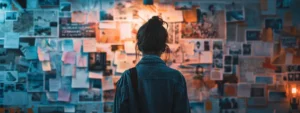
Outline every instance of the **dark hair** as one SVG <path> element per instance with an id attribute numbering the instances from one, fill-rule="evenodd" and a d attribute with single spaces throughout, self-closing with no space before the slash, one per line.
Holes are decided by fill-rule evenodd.
<path id="1" fill-rule="evenodd" d="M 167 23 L 157 16 L 153 16 L 152 18 L 147 21 L 144 25 L 142 25 L 138 31 L 137 36 L 137 42 L 138 50 L 142 52 L 144 54 L 150 54 L 161 55 L 166 49 L 168 47 L 166 43 L 167 43 L 168 35 L 167 31 L 163 26 L 163 24 L 167 24 Z"/>

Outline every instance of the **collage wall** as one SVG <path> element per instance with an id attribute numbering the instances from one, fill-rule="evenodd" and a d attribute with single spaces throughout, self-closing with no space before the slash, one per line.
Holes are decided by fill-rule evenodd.
<path id="1" fill-rule="evenodd" d="M 295 0 L 259 0 L 255 2 L 244 2 L 232 0 L 231 2 L 185 1 L 158 0 L 152 5 L 143 5 L 142 0 L 31 0 L 27 0 L 26 8 L 22 7 L 14 0 L 0 0 L 0 113 L 8 112 L 19 113 L 23 112 L 34 113 L 112 113 L 116 84 L 125 70 L 135 66 L 142 56 L 140 52 L 136 51 L 136 37 L 138 29 L 153 16 L 158 16 L 168 23 L 164 26 L 168 32 L 168 52 L 164 53 L 161 57 L 169 67 L 179 70 L 184 76 L 186 80 L 189 100 L 192 113 L 249 113 L 253 109 L 260 108 L 254 113 L 286 112 L 291 102 L 290 99 L 299 97 L 300 83 L 300 22 L 294 22 L 299 16 L 293 11 Z M 273 103 L 282 104 L 285 108 L 275 108 Z"/>

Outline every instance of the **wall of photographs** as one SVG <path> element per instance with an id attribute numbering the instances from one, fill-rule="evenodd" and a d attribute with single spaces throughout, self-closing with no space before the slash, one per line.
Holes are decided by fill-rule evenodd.
<path id="1" fill-rule="evenodd" d="M 299 99 L 300 81 L 300 29 L 299 0 L 240 0 L 188 1 L 156 0 L 155 5 L 143 5 L 141 0 L 122 1 L 108 0 L 27 0 L 25 5 L 12 0 L 0 0 L 0 112 L 17 111 L 24 111 L 30 113 L 62 113 L 66 112 L 85 113 L 111 113 L 112 109 L 116 83 L 124 71 L 134 66 L 140 59 L 136 58 L 135 43 L 135 37 L 140 26 L 153 16 L 159 16 L 168 23 L 167 30 L 169 34 L 168 43 L 170 50 L 170 58 L 166 59 L 164 54 L 162 57 L 170 67 L 178 70 L 184 75 L 188 88 L 188 95 L 192 113 L 286 113 L 291 109 L 290 105 L 299 105 L 294 99 Z"/>

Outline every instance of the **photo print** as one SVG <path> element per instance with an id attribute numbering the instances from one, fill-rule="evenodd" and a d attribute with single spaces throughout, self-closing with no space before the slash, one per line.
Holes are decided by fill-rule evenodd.
<path id="1" fill-rule="evenodd" d="M 133 15 L 131 10 L 130 7 L 132 6 L 132 2 L 130 1 L 115 1 L 114 12 L 114 20 L 117 21 L 128 21 L 132 20 L 132 15 Z"/>
<path id="2" fill-rule="evenodd" d="M 102 100 L 102 96 L 101 92 L 97 89 L 97 90 L 95 89 L 94 89 L 87 91 L 83 91 L 79 92 L 78 97 L 79 95 L 79 102 L 101 102 Z"/>
<path id="3" fill-rule="evenodd" d="M 189 2 L 183 1 L 185 2 L 175 2 L 175 4 L 174 5 L 176 10 L 188 10 L 192 9 L 193 4 L 191 3 L 193 2 Z"/>
<path id="4" fill-rule="evenodd" d="M 179 44 L 179 40 L 181 39 L 182 35 L 181 31 L 182 27 L 182 24 L 180 23 L 168 23 L 167 31 L 168 33 L 169 38 L 168 36 L 168 40 L 167 42 L 171 44 Z"/>
<path id="5" fill-rule="evenodd" d="M 31 93 L 31 101 L 36 102 L 41 102 L 42 100 L 43 93 L 41 92 L 35 92 Z"/>
<path id="6" fill-rule="evenodd" d="M 274 80 L 273 76 L 265 76 L 261 75 L 259 76 L 255 76 L 255 83 L 259 84 L 263 84 L 272 85 L 274 84 Z"/>
<path id="7" fill-rule="evenodd" d="M 269 89 L 268 96 L 268 101 L 271 102 L 286 102 L 290 101 L 288 100 L 288 96 L 286 92 L 287 91 L 282 90 L 284 91 L 270 90 Z"/>
<path id="8" fill-rule="evenodd" d="M 16 85 L 13 83 L 7 83 L 5 84 L 4 85 L 4 92 L 15 92 L 16 88 Z"/>
<path id="9" fill-rule="evenodd" d="M 242 44 L 238 42 L 227 42 L 228 51 L 230 52 L 227 52 L 231 55 L 241 55 L 242 53 Z"/>
<path id="10" fill-rule="evenodd" d="M 64 110 L 65 110 L 64 106 L 59 106 L 55 105 L 57 106 L 39 106 L 38 109 L 38 113 L 65 113 Z"/>
<path id="11" fill-rule="evenodd" d="M 224 58 L 224 64 L 227 65 L 232 65 L 233 63 L 233 56 L 231 56 L 225 55 Z"/>
<path id="12" fill-rule="evenodd" d="M 266 99 L 267 93 L 266 95 L 267 88 L 265 84 L 252 84 L 251 87 L 251 92 L 250 96 L 252 96 L 248 99 L 247 104 L 247 105 L 251 107 L 252 106 L 266 106 L 267 104 L 267 97 Z"/>
<path id="13" fill-rule="evenodd" d="M 71 11 L 71 3 L 69 2 L 61 2 L 60 5 L 60 11 L 62 12 L 67 11 L 67 12 Z"/>
<path id="14" fill-rule="evenodd" d="M 250 51 L 252 51 L 251 44 L 244 44 L 242 45 L 243 49 L 242 48 L 243 52 L 243 55 L 246 56 L 250 56 L 252 52 Z"/>
<path id="15" fill-rule="evenodd" d="M 221 41 L 213 41 L 213 68 L 223 68 L 223 42 Z"/>
<path id="16" fill-rule="evenodd" d="M 14 83 L 18 82 L 18 72 L 16 71 L 1 71 L 0 74 L 1 78 L 0 76 L 0 82 L 10 83 Z"/>
<path id="17" fill-rule="evenodd" d="M 58 7 L 60 4 L 59 5 L 60 1 L 61 0 L 38 0 L 39 5 L 42 7 Z"/>
<path id="18" fill-rule="evenodd" d="M 245 32 L 246 36 L 246 40 L 249 41 L 257 41 L 261 40 L 261 31 L 259 30 L 245 30 L 246 34 Z"/>
<path id="19" fill-rule="evenodd" d="M 34 36 L 34 29 L 33 31 L 34 26 L 33 11 L 29 11 L 31 10 L 28 11 L 20 12 L 18 17 L 17 21 L 14 21 L 13 24 L 13 32 L 19 33 L 20 35 L 20 37 Z"/>
<path id="20" fill-rule="evenodd" d="M 102 52 L 98 53 L 89 53 L 88 67 L 90 71 L 104 71 L 106 68 L 106 54 L 105 52 Z"/>
<path id="21" fill-rule="evenodd" d="M 244 21 L 245 19 L 245 14 L 244 7 L 242 5 L 238 5 L 233 3 L 234 4 L 226 5 L 226 21 L 229 22 L 237 22 Z"/>
<path id="22" fill-rule="evenodd" d="M 202 102 L 190 102 L 190 106 L 191 110 L 190 109 L 191 113 L 203 113 L 205 109 L 204 105 L 205 106 L 206 105 Z"/>
<path id="23" fill-rule="evenodd" d="M 27 76 L 28 81 L 27 84 L 28 88 L 28 92 L 39 92 L 44 91 L 44 75 L 43 73 L 35 72 L 30 72 L 32 73 L 28 73 Z"/>
<path id="24" fill-rule="evenodd" d="M 44 10 L 46 11 L 34 11 L 34 36 L 39 36 L 54 37 L 58 36 L 58 12 L 56 11 L 48 11 Z"/>
<path id="25" fill-rule="evenodd" d="M 232 113 L 233 112 L 228 112 L 228 111 L 234 111 L 239 109 L 239 107 L 238 98 L 228 97 L 224 98 L 220 98 L 219 101 L 219 107 L 221 112 L 224 113 L 225 113 L 227 110 L 228 113 Z M 239 112 L 234 112 L 234 113 L 238 113 Z"/>
<path id="26" fill-rule="evenodd" d="M 112 113 L 113 111 L 113 104 L 114 106 L 113 102 L 104 102 L 103 108 L 104 112 L 105 113 Z"/>
<path id="27" fill-rule="evenodd" d="M 265 28 L 271 28 L 275 33 L 279 33 L 283 28 L 283 20 L 279 18 L 272 18 L 270 19 L 265 19 Z"/>
<path id="28" fill-rule="evenodd" d="M 233 65 L 238 65 L 239 61 L 239 56 L 235 55 L 236 56 L 232 56 L 232 57 L 233 63 L 232 61 Z"/>
<path id="29" fill-rule="evenodd" d="M 113 102 L 115 97 L 115 90 L 113 89 L 114 90 L 109 90 L 103 91 L 103 100 L 106 102 Z"/>
<path id="30" fill-rule="evenodd" d="M 18 12 L 10 11 L 9 11 L 5 13 L 5 21 L 17 21 L 18 17 Z"/>
<path id="31" fill-rule="evenodd" d="M 209 9 L 214 8 L 210 5 L 206 4 L 200 5 L 201 7 L 197 9 L 197 23 L 182 23 L 182 39 L 196 38 L 201 39 L 206 39 L 204 38 L 213 39 L 221 39 L 225 37 L 225 26 L 223 26 L 225 23 L 225 19 L 224 12 L 220 11 L 213 11 Z"/>
<path id="32" fill-rule="evenodd" d="M 291 4 L 292 4 L 292 0 L 276 0 L 276 4 L 277 8 L 290 8 Z"/>
<path id="33" fill-rule="evenodd" d="M 27 91 L 27 87 L 25 86 L 28 86 L 24 83 L 20 84 L 22 83 L 17 83 L 16 86 L 16 92 L 26 92 Z"/>
<path id="34" fill-rule="evenodd" d="M 107 1 L 103 1 L 101 2 L 100 17 L 100 21 L 113 21 L 114 19 L 114 7 L 115 3 L 114 5 L 114 0 L 105 0 Z"/>
<path id="35" fill-rule="evenodd" d="M 224 74 L 231 74 L 233 69 L 233 66 L 231 65 L 225 65 L 224 68 Z"/>
<path id="36" fill-rule="evenodd" d="M 0 0 L 0 10 L 10 10 L 11 8 L 11 3 L 10 5 L 9 1 L 2 0 L 1 2 Z"/>

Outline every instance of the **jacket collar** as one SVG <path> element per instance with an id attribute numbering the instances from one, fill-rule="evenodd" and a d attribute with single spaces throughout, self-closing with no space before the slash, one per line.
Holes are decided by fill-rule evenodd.
<path id="1" fill-rule="evenodd" d="M 144 64 L 165 64 L 165 63 L 159 56 L 153 55 L 144 55 L 137 65 Z"/>

